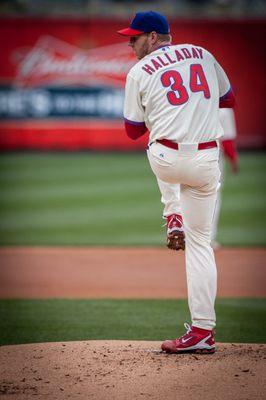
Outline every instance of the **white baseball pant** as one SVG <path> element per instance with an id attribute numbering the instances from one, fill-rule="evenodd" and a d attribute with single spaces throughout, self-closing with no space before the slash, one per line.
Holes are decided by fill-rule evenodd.
<path id="1" fill-rule="evenodd" d="M 205 329 L 214 329 L 216 322 L 216 318 L 214 306 L 217 288 L 217 275 L 214 254 L 211 245 L 211 232 L 217 194 L 219 188 L 220 172 L 218 163 L 219 153 L 218 147 L 204 150 L 197 150 L 197 144 L 180 144 L 178 150 L 171 149 L 159 143 L 152 143 L 147 151 L 147 153 L 151 168 L 157 178 L 161 181 L 171 184 L 180 184 L 180 205 L 186 237 L 186 248 L 185 252 L 188 295 L 188 302 L 193 326 Z"/>
<path id="2" fill-rule="evenodd" d="M 170 215 L 175 214 L 182 214 L 181 210 L 180 199 L 180 184 L 170 184 L 161 180 L 156 176 L 158 185 L 161 195 L 161 202 L 164 204 L 163 215 L 165 218 Z M 224 157 L 222 151 L 220 151 L 219 158 L 219 167 L 221 172 L 220 183 L 220 187 L 217 193 L 217 197 L 215 209 L 212 226 L 211 239 L 211 243 L 214 245 L 216 242 L 217 233 L 222 201 L 221 197 L 221 193 L 224 177 Z"/>

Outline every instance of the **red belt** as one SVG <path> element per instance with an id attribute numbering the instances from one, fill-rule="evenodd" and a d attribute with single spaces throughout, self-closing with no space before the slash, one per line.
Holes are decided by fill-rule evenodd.
<path id="1" fill-rule="evenodd" d="M 165 146 L 173 149 L 178 150 L 179 146 L 178 143 L 176 143 L 170 140 L 166 139 L 162 139 L 160 140 L 155 140 L 159 143 Z M 198 150 L 200 150 L 212 148 L 217 147 L 217 142 L 215 141 L 211 141 L 209 142 L 203 142 L 198 144 Z"/>

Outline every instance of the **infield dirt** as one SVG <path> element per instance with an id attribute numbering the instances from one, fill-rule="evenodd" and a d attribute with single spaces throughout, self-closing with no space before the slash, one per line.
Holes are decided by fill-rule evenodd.
<path id="1" fill-rule="evenodd" d="M 122 248 L 32 247 L 11 247 L 7 248 L 0 248 L 0 258 L 1 262 L 0 271 L 0 298 L 135 298 L 186 298 L 187 294 L 185 270 L 185 261 L 184 252 L 176 252 L 163 248 Z M 216 252 L 216 258 L 218 274 L 218 297 L 266 297 L 266 270 L 265 265 L 266 249 L 260 248 L 223 248 Z"/>

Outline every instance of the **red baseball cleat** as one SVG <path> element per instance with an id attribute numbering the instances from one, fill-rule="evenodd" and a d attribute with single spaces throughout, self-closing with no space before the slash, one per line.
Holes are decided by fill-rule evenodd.
<path id="1" fill-rule="evenodd" d="M 185 234 L 184 232 L 182 216 L 178 214 L 173 214 L 166 217 L 167 219 L 167 246 L 169 249 L 176 250 L 185 249 Z"/>
<path id="2" fill-rule="evenodd" d="M 190 353 L 207 354 L 211 354 L 215 352 L 214 330 L 207 330 L 195 327 L 185 323 L 184 325 L 187 330 L 186 334 L 174 340 L 167 340 L 162 343 L 161 348 L 164 351 L 168 353 Z"/>

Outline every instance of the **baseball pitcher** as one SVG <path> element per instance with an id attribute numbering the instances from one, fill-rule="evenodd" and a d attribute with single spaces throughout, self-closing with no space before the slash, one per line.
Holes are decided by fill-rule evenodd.
<path id="1" fill-rule="evenodd" d="M 171 45 L 171 39 L 168 21 L 164 16 L 152 11 L 137 13 L 128 28 L 118 31 L 119 34 L 129 37 L 129 43 L 139 61 L 132 67 L 127 76 L 125 91 L 124 115 L 126 132 L 130 138 L 135 139 L 143 135 L 148 128 L 150 133 L 147 154 L 152 171 L 159 180 L 171 184 L 180 184 L 180 202 L 182 217 L 167 219 L 168 230 L 173 228 L 173 235 L 177 237 L 180 248 L 184 247 L 184 238 L 186 238 L 186 249 L 185 253 L 188 290 L 188 300 L 192 322 L 191 326 L 185 323 L 186 333 L 179 338 L 162 342 L 162 350 L 175 353 L 184 352 L 211 353 L 215 352 L 214 328 L 216 324 L 216 318 L 214 306 L 217 283 L 216 267 L 213 250 L 211 246 L 211 229 L 220 178 L 219 161 L 219 139 L 224 135 L 219 119 L 219 107 L 232 107 L 234 98 L 229 81 L 223 69 L 211 53 L 199 46 L 192 44 Z"/>

